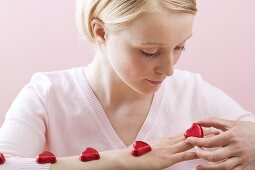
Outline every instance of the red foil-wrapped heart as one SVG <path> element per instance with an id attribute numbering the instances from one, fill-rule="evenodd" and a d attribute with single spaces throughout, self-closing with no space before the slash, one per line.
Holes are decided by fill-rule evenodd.
<path id="1" fill-rule="evenodd" d="M 133 147 L 132 154 L 134 156 L 139 156 L 147 153 L 151 151 L 152 150 L 149 144 L 146 143 L 142 141 L 136 141 L 133 143 Z"/>
<path id="2" fill-rule="evenodd" d="M 80 160 L 84 162 L 95 160 L 96 160 L 100 159 L 100 155 L 99 154 L 94 148 L 89 147 L 88 146 L 84 152 L 83 151 L 80 157 Z"/>
<path id="3" fill-rule="evenodd" d="M 37 163 L 41 164 L 50 163 L 56 163 L 57 161 L 57 160 L 54 154 L 48 151 L 44 151 L 44 152 L 38 155 L 36 159 Z"/>
<path id="4" fill-rule="evenodd" d="M 5 162 L 5 158 L 3 154 L 1 152 L 0 155 L 0 164 L 4 164 Z"/>
<path id="5" fill-rule="evenodd" d="M 184 134 L 185 138 L 192 137 L 204 138 L 203 137 L 203 131 L 202 127 L 198 124 L 197 123 L 193 123 L 191 128 L 187 129 L 185 133 Z"/>

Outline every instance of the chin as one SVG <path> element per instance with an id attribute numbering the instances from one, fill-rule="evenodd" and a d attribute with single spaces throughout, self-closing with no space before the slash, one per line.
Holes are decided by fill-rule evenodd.
<path id="1" fill-rule="evenodd" d="M 133 89 L 138 93 L 144 95 L 149 95 L 153 94 L 159 90 L 160 86 L 156 87 L 152 87 L 154 88 L 150 87 L 139 88 Z"/>

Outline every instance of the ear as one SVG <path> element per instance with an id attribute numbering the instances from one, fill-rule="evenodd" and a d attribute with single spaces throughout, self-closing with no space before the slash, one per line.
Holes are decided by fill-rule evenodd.
<path id="1" fill-rule="evenodd" d="M 106 34 L 104 24 L 100 19 L 94 18 L 93 20 L 92 18 L 91 25 L 92 31 L 95 38 L 99 43 L 103 43 L 103 45 L 106 41 Z"/>

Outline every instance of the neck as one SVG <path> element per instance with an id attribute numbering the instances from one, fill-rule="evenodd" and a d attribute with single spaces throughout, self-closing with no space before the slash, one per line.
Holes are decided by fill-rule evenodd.
<path id="1" fill-rule="evenodd" d="M 124 104 L 132 103 L 137 101 L 146 100 L 144 99 L 151 101 L 153 95 L 146 95 L 140 94 L 134 90 L 129 87 L 126 83 L 121 80 L 112 68 L 106 57 L 102 53 L 98 51 L 95 56 L 93 62 L 89 64 L 85 71 L 85 74 L 88 81 L 95 94 L 101 103 L 106 107 L 108 107 L 108 106 L 112 108 L 120 106 Z"/>

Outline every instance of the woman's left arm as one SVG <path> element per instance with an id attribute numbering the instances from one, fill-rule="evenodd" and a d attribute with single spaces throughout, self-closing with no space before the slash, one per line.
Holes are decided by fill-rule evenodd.
<path id="1" fill-rule="evenodd" d="M 221 169 L 232 170 L 239 170 L 243 169 L 248 170 L 254 170 L 255 160 L 255 122 L 247 121 L 234 121 L 222 119 L 214 118 L 209 118 L 211 119 L 203 120 L 198 122 L 201 126 L 206 127 L 213 127 L 224 131 L 218 135 L 207 138 L 195 138 L 191 137 L 186 140 L 193 145 L 197 146 L 197 153 L 199 157 L 210 161 L 210 163 L 202 165 L 202 164 L 197 166 L 197 169 L 202 170 L 217 170 Z M 198 147 L 212 148 L 219 147 L 217 150 L 211 151 L 205 150 Z"/>

